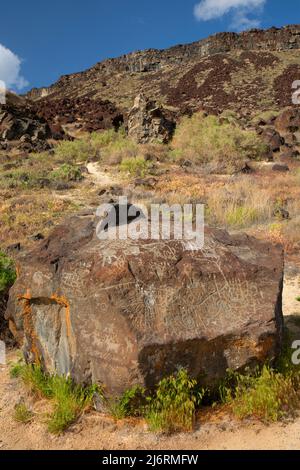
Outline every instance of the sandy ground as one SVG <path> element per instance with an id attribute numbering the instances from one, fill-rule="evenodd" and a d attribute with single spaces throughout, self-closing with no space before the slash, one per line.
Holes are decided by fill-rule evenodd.
<path id="1" fill-rule="evenodd" d="M 269 425 L 265 425 L 252 420 L 240 422 L 222 410 L 214 410 L 200 414 L 196 429 L 193 433 L 184 433 L 171 436 L 158 435 L 149 432 L 144 422 L 116 422 L 111 418 L 100 413 L 92 412 L 85 415 L 63 435 L 56 437 L 48 433 L 44 422 L 48 404 L 44 401 L 33 402 L 17 379 L 10 379 L 9 372 L 9 366 L 0 366 L 0 450 L 11 449 L 79 449 L 122 450 L 126 449 L 165 450 L 282 450 L 300 450 L 300 414 L 292 420 Z M 289 324 L 293 325 L 294 318 L 300 314 L 300 303 L 295 300 L 300 292 L 300 271 L 293 265 L 288 265 L 285 283 L 283 308 Z M 13 418 L 15 405 L 24 400 L 34 412 L 34 418 L 30 424 L 17 423 Z M 16 350 L 8 353 L 7 362 L 15 362 L 18 356 Z"/>
<path id="2" fill-rule="evenodd" d="M 239 422 L 221 410 L 203 414 L 199 418 L 196 430 L 192 433 L 184 433 L 171 436 L 158 435 L 148 432 L 144 422 L 116 422 L 112 419 L 99 413 L 91 412 L 85 415 L 63 435 L 56 437 L 48 433 L 44 421 L 47 410 L 47 403 L 43 401 L 33 402 L 17 379 L 10 379 L 7 365 L 0 368 L 0 449 L 26 450 L 33 449 L 71 449 L 122 450 L 126 449 L 165 450 L 202 450 L 269 449 L 288 449 L 293 450 L 300 449 L 300 416 L 293 420 L 282 423 L 278 423 L 267 426 L 255 421 Z M 28 424 L 17 423 L 13 418 L 14 406 L 24 399 L 34 412 L 34 420 Z M 16 352 L 11 352 L 8 356 L 9 361 L 17 359 Z"/>
<path id="3" fill-rule="evenodd" d="M 87 164 L 87 169 L 89 173 L 90 176 L 95 183 L 100 185 L 102 186 L 106 186 L 116 184 L 118 181 L 116 177 L 109 174 L 108 173 L 101 170 L 100 165 L 96 162 L 91 162 Z"/>

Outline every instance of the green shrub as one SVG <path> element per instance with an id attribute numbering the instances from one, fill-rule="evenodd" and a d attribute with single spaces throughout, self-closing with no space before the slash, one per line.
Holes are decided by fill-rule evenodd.
<path id="1" fill-rule="evenodd" d="M 57 434 L 61 433 L 77 420 L 81 413 L 87 408 L 91 406 L 95 393 L 102 394 L 99 386 L 95 385 L 84 387 L 77 385 L 69 378 L 63 376 L 51 375 L 44 373 L 40 366 L 23 364 L 20 362 L 12 366 L 11 371 L 11 376 L 21 378 L 26 387 L 36 396 L 46 398 L 52 401 L 53 405 L 53 412 L 49 414 L 47 424 L 50 432 Z"/>
<path id="2" fill-rule="evenodd" d="M 33 414 L 27 407 L 24 403 L 20 403 L 16 405 L 14 411 L 14 419 L 18 422 L 24 423 L 24 424 L 28 423 L 32 420 L 33 416 Z"/>
<path id="3" fill-rule="evenodd" d="M 29 189 L 33 188 L 36 184 L 36 180 L 38 175 L 34 174 L 32 170 L 25 168 L 19 168 L 1 173 L 0 178 L 0 187 L 4 189 L 11 189 L 18 188 Z"/>
<path id="4" fill-rule="evenodd" d="M 201 402 L 203 395 L 203 391 L 199 391 L 197 387 L 197 381 L 189 378 L 187 371 L 181 368 L 177 374 L 160 381 L 153 397 L 148 399 L 148 407 L 146 415 L 150 430 L 155 431 L 173 432 L 180 431 L 190 431 L 193 427 L 195 419 L 196 408 Z"/>
<path id="5" fill-rule="evenodd" d="M 255 417 L 267 421 L 277 421 L 291 410 L 297 406 L 299 401 L 294 387 L 292 378 L 289 374 L 285 375 L 280 373 L 265 365 L 261 371 L 258 371 L 254 374 L 243 375 L 238 373 L 232 373 L 232 376 L 236 383 L 234 387 L 223 390 L 223 398 L 226 403 L 230 404 L 235 415 L 240 418 Z"/>
<path id="6" fill-rule="evenodd" d="M 177 157 L 184 157 L 197 163 L 206 164 L 223 165 L 225 168 L 234 169 L 237 163 L 247 159 L 253 159 L 258 160 L 264 157 L 267 147 L 257 134 L 254 131 L 244 130 L 236 125 L 226 121 L 224 122 L 215 116 L 211 116 L 205 117 L 204 113 L 197 113 L 190 117 L 184 117 L 179 125 L 177 126 L 171 146 Z"/>
<path id="7" fill-rule="evenodd" d="M 111 145 L 118 141 L 125 140 L 127 136 L 124 128 L 120 128 L 118 132 L 113 129 L 97 132 L 93 132 L 90 137 L 91 144 L 93 148 L 97 150 L 102 149 Z"/>
<path id="8" fill-rule="evenodd" d="M 73 181 L 79 181 L 83 178 L 81 169 L 77 166 L 66 163 L 62 165 L 58 168 L 59 169 L 54 170 L 50 173 L 50 177 L 52 180 L 68 182 Z"/>
<path id="9" fill-rule="evenodd" d="M 144 411 L 145 403 L 146 399 L 145 394 L 145 389 L 137 385 L 130 389 L 124 392 L 124 393 L 118 400 L 113 402 L 110 407 L 111 412 L 113 416 L 117 419 L 123 419 L 129 417 L 135 417 L 142 416 Z"/>
<path id="10" fill-rule="evenodd" d="M 93 156 L 93 150 L 89 138 L 83 138 L 78 140 L 70 141 L 63 141 L 57 144 L 55 148 L 55 153 L 56 157 L 62 160 L 70 163 L 78 161 L 78 162 L 82 162 L 87 161 L 89 157 Z"/>
<path id="11" fill-rule="evenodd" d="M 13 285 L 16 279 L 16 273 L 13 261 L 2 252 L 0 250 L 0 294 L 5 291 Z"/>
<path id="12" fill-rule="evenodd" d="M 139 158 L 128 158 L 124 159 L 120 165 L 120 171 L 128 173 L 132 176 L 137 176 L 144 177 L 150 169 L 151 163 L 147 161 L 143 158 L 141 157 L 137 157 Z"/>

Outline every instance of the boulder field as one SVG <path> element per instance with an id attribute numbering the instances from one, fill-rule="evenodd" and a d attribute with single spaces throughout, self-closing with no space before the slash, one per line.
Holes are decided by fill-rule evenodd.
<path id="1" fill-rule="evenodd" d="M 6 315 L 12 332 L 23 349 L 27 361 L 42 363 L 47 371 L 71 375 L 76 381 L 85 383 L 98 382 L 104 385 L 108 392 L 118 394 L 135 384 L 151 387 L 164 377 L 183 367 L 205 384 L 213 385 L 224 376 L 228 368 L 236 370 L 275 358 L 281 344 L 283 321 L 282 312 L 283 252 L 281 246 L 270 244 L 245 235 L 230 236 L 226 231 L 206 228 L 204 249 L 189 251 L 184 242 L 176 240 L 99 240 L 96 235 L 97 217 L 89 212 L 70 217 L 32 251 L 19 258 L 18 278 L 10 293 Z"/>

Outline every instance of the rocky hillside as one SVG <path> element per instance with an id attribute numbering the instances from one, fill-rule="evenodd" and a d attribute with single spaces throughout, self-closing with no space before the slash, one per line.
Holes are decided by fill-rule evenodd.
<path id="1" fill-rule="evenodd" d="M 228 110 L 235 111 L 247 125 L 255 116 L 265 111 L 276 112 L 292 104 L 292 83 L 300 78 L 300 25 L 292 25 L 280 29 L 256 30 L 240 33 L 221 33 L 191 44 L 175 46 L 169 49 L 140 51 L 98 63 L 87 71 L 61 77 L 57 82 L 48 88 L 32 89 L 24 98 L 9 94 L 6 105 L 0 107 L 0 150 L 9 151 L 12 147 L 27 152 L 46 149 L 50 141 L 76 136 L 79 131 L 94 131 L 111 128 L 117 129 L 121 124 L 131 122 L 132 118 L 130 113 L 136 97 L 142 93 L 145 99 L 149 101 L 150 119 L 156 119 L 154 126 L 161 127 L 161 120 L 167 124 L 168 134 L 182 115 L 204 110 L 211 114 L 218 114 Z M 141 115 L 141 122 L 146 119 Z"/>
<path id="2" fill-rule="evenodd" d="M 202 108 L 214 113 L 228 109 L 233 109 L 244 115 L 252 114 L 260 110 L 277 109 L 291 104 L 291 84 L 300 77 L 300 25 L 291 25 L 281 29 L 253 30 L 239 34 L 235 33 L 221 33 L 195 43 L 177 46 L 164 50 L 153 50 L 139 51 L 114 59 L 109 59 L 99 63 L 86 71 L 61 77 L 58 82 L 48 88 L 34 89 L 28 93 L 28 97 L 36 102 L 37 109 L 44 117 L 53 119 L 54 115 L 61 115 L 64 121 L 71 122 L 88 119 L 92 128 L 100 128 L 112 123 L 115 118 L 119 119 L 118 114 L 126 112 L 132 106 L 134 98 L 142 91 L 150 98 L 179 113 L 198 110 Z"/>

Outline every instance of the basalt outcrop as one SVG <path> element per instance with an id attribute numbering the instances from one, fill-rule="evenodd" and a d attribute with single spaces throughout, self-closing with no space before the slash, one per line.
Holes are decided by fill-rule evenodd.
<path id="1" fill-rule="evenodd" d="M 40 151 L 47 150 L 49 146 L 48 140 L 52 138 L 59 139 L 64 138 L 64 133 L 60 126 L 52 127 L 43 117 L 36 113 L 33 105 L 29 100 L 19 97 L 11 93 L 7 93 L 5 103 L 0 105 L 0 149 L 9 150 L 16 148 L 23 151 Z"/>
<path id="2" fill-rule="evenodd" d="M 133 108 L 130 111 L 128 117 L 128 135 L 139 143 L 146 143 L 157 142 L 168 143 L 171 139 L 176 126 L 174 117 L 168 117 L 165 111 L 155 103 L 148 100 L 144 95 L 141 94 L 136 97 Z"/>
<path id="3" fill-rule="evenodd" d="M 109 392 L 119 393 L 135 384 L 151 387 L 163 377 L 182 367 L 187 368 L 190 374 L 207 384 L 214 384 L 225 375 L 227 368 L 236 370 L 272 359 L 276 356 L 282 339 L 282 301 L 283 263 L 282 248 L 244 235 L 231 236 L 223 231 L 206 228 L 204 248 L 191 252 L 184 241 L 176 240 L 99 240 L 96 235 L 97 218 L 92 214 L 86 213 L 71 218 L 54 230 L 52 234 L 30 253 L 19 258 L 18 278 L 10 293 L 7 314 L 11 329 L 22 347 L 28 362 L 41 362 L 49 372 L 69 374 L 80 382 L 101 382 Z"/>
<path id="4" fill-rule="evenodd" d="M 84 72 L 63 76 L 50 87 L 32 90 L 27 97 L 39 103 L 40 109 L 63 99 L 75 100 L 79 98 L 99 101 L 108 100 L 122 113 L 127 113 L 132 106 L 135 98 L 139 93 L 143 93 L 150 99 L 175 108 L 179 114 L 202 109 L 216 113 L 229 109 L 234 109 L 243 115 L 266 109 L 277 109 L 291 105 L 292 85 L 295 80 L 299 80 L 300 72 L 299 54 L 300 44 L 300 25 L 293 25 L 282 28 L 272 28 L 268 30 L 252 30 L 240 33 L 220 33 L 210 37 L 190 44 L 180 45 L 163 50 L 152 49 L 134 52 L 117 58 L 104 60 Z"/>

